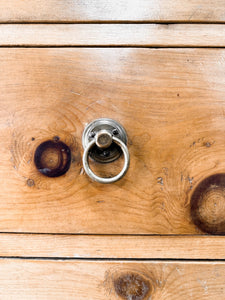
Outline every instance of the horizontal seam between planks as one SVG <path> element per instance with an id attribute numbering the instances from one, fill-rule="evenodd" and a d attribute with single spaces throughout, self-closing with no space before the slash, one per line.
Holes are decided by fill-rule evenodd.
<path id="1" fill-rule="evenodd" d="M 47 235 L 72 236 L 96 236 L 96 237 L 100 236 L 104 236 L 111 237 L 109 236 L 120 237 L 130 237 L 134 236 L 139 237 L 211 237 L 215 238 L 216 237 L 223 237 L 223 235 L 219 235 L 201 234 L 110 234 L 104 233 L 100 234 L 96 233 L 51 233 L 33 232 L 0 232 L 0 236 L 2 234 L 8 235 L 6 234 L 17 235 Z"/>
<path id="2" fill-rule="evenodd" d="M 93 45 L 85 45 L 87 44 L 81 45 L 46 45 L 32 45 L 26 44 L 24 45 L 7 45 L 1 46 L 0 44 L 0 48 L 138 48 L 155 49 L 159 49 L 163 48 L 170 49 L 177 49 L 175 48 L 182 49 L 224 49 L 225 47 L 225 46 L 207 46 L 181 45 L 183 46 L 175 45 L 174 46 L 168 45 L 151 45 L 153 46 L 147 45 L 97 45 L 99 44 Z"/>
<path id="3" fill-rule="evenodd" d="M 50 21 L 52 20 L 46 21 L 16 21 L 10 20 L 8 21 L 0 21 L 0 25 L 5 25 L 3 24 L 12 25 L 16 25 L 20 24 L 23 25 L 23 24 L 27 25 L 31 24 L 32 25 L 36 24 L 39 25 L 47 25 L 62 24 L 66 25 L 77 24 L 90 24 L 94 25 L 101 24 L 136 24 L 140 25 L 145 24 L 150 24 L 171 25 L 182 24 L 193 25 L 200 25 L 198 24 L 207 25 L 225 25 L 225 20 L 223 21 L 196 21 L 190 22 L 192 21 L 172 20 L 166 20 L 138 21 L 129 20 L 123 21 L 124 20 L 118 21 L 119 20 L 113 21 L 106 21 L 108 20 L 102 21 L 68 21 L 64 20 L 60 21 Z"/>
<path id="4" fill-rule="evenodd" d="M 4 260 L 8 259 L 9 260 L 35 260 L 39 261 L 43 260 L 52 261 L 81 261 L 91 261 L 89 262 L 98 261 L 106 261 L 104 262 L 111 261 L 115 261 L 122 262 L 120 261 L 133 262 L 151 262 L 155 261 L 164 262 L 168 261 L 169 262 L 200 262 L 204 263 L 209 262 L 225 262 L 225 259 L 195 259 L 189 258 L 191 259 L 184 258 L 186 259 L 180 258 L 176 258 L 178 259 L 172 258 L 89 258 L 81 257 L 77 258 L 71 257 L 51 257 L 23 256 L 0 256 L 0 260 Z"/>

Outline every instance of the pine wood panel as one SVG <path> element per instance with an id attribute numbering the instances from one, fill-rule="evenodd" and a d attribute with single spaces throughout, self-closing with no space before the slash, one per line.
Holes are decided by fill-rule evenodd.
<path id="1" fill-rule="evenodd" d="M 198 183 L 208 176 L 224 172 L 225 166 L 224 112 L 225 90 L 225 51 L 221 49 L 123 49 L 119 48 L 107 49 L 94 48 L 90 49 L 30 49 L 0 49 L 0 64 L 1 115 L 0 127 L 1 149 L 0 230 L 4 232 L 29 232 L 135 234 L 197 234 L 202 233 L 194 224 L 191 217 L 190 204 L 191 195 Z M 89 122 L 100 117 L 109 117 L 118 121 L 127 129 L 131 162 L 129 170 L 123 179 L 115 184 L 105 185 L 92 182 L 83 172 L 81 159 L 82 153 L 81 138 L 84 127 Z M 58 135 L 72 150 L 72 163 L 69 171 L 63 176 L 56 178 L 48 178 L 39 173 L 32 161 L 37 145 Z M 222 190 L 219 199 L 211 197 L 202 209 L 207 223 L 224 222 L 224 195 Z M 111 175 L 118 171 L 119 165 L 117 163 L 109 165 L 92 165 L 102 176 Z"/>
<path id="2" fill-rule="evenodd" d="M 199 236 L 126 236 L 104 235 L 65 235 L 31 234 L 0 234 L 0 256 L 9 257 L 45 257 L 54 258 L 58 257 L 69 258 L 92 258 L 135 259 L 211 259 L 225 259 L 225 255 L 224 251 L 225 241 L 225 237 Z"/>
<path id="3" fill-rule="evenodd" d="M 225 47 L 225 25 L 219 24 L 214 25 L 196 24 L 65 24 L 47 24 L 43 25 L 39 24 L 16 24 L 12 25 L 4 24 L 0 26 L 0 46 L 77 46 L 120 46 L 173 47 Z"/>
<path id="4" fill-rule="evenodd" d="M 62 1 L 58 0 L 25 0 L 21 1 L 15 0 L 2 1 L 0 3 L 0 21 L 3 22 L 80 22 L 118 21 L 173 22 L 225 22 L 225 9 L 223 0 L 182 0 L 134 0 L 130 1 L 126 0 L 97 0 L 99 1 L 85 0 L 76 1 L 70 0 L 66 0 Z"/>
<path id="5" fill-rule="evenodd" d="M 0 296 L 2 300 L 9 299 L 73 299 L 94 299 L 98 300 L 127 299 L 140 300 L 149 299 L 153 300 L 157 299 L 180 300 L 192 299 L 223 300 L 225 296 L 225 269 L 224 262 L 207 263 L 195 262 L 168 262 L 170 261 L 161 262 L 157 261 L 135 262 L 83 261 L 69 261 L 13 260 L 5 259 L 0 261 Z"/>

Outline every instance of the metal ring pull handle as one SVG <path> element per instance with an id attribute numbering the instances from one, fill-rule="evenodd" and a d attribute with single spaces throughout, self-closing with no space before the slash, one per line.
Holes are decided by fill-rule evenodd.
<path id="1" fill-rule="evenodd" d="M 98 119 L 87 126 L 84 131 L 83 136 L 83 144 L 84 148 L 83 159 L 83 166 L 86 173 L 91 179 L 97 182 L 102 183 L 112 183 L 117 181 L 123 177 L 127 171 L 129 166 L 129 153 L 128 149 L 126 145 L 127 141 L 126 133 L 124 129 L 120 124 L 113 120 L 109 119 Z M 91 170 L 89 163 L 89 155 L 91 156 L 92 150 L 97 147 L 101 153 L 107 153 L 107 161 L 102 161 L 102 163 L 108 163 L 113 161 L 120 156 L 116 155 L 112 148 L 113 145 L 119 146 L 119 151 L 123 153 L 124 159 L 124 164 L 122 169 L 119 174 L 113 177 L 106 178 L 98 176 Z M 101 163 L 101 154 L 99 154 L 99 158 L 96 160 Z"/>

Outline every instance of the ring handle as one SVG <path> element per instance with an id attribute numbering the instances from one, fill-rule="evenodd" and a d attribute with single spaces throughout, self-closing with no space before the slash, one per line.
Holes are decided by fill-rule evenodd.
<path id="1" fill-rule="evenodd" d="M 115 182 L 122 178 L 126 173 L 128 169 L 130 160 L 129 156 L 129 152 L 127 147 L 124 142 L 120 139 L 114 136 L 112 136 L 112 141 L 119 145 L 123 153 L 124 157 L 124 165 L 120 173 L 113 177 L 107 178 L 100 177 L 95 174 L 91 169 L 89 165 L 88 159 L 89 153 L 93 146 L 96 145 L 96 138 L 94 139 L 85 147 L 83 155 L 83 166 L 86 173 L 91 179 L 97 182 L 107 184 Z"/>

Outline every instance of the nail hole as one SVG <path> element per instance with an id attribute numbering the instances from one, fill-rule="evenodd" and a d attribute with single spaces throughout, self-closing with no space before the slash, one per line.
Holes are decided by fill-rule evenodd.
<path id="1" fill-rule="evenodd" d="M 54 136 L 53 139 L 54 142 L 58 142 L 60 139 L 60 137 L 58 136 Z"/>

